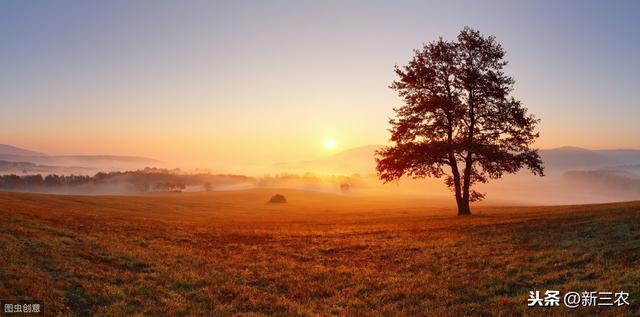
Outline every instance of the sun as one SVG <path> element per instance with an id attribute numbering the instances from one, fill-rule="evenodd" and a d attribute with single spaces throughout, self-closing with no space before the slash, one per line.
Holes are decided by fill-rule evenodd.
<path id="1" fill-rule="evenodd" d="M 331 138 L 325 140 L 325 148 L 328 150 L 333 150 L 335 147 L 335 143 L 333 139 Z"/>

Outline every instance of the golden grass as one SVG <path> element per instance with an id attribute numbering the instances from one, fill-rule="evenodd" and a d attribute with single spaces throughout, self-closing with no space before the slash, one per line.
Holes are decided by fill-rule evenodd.
<path id="1" fill-rule="evenodd" d="M 458 219 L 447 201 L 409 198 L 349 197 L 290 190 L 251 190 L 237 192 L 151 195 L 136 197 L 112 196 L 63 196 L 11 193 L 0 193 L 0 299 L 31 298 L 43 300 L 48 314 L 62 316 L 228 316 L 232 315 L 325 316 L 636 316 L 640 315 L 640 202 L 562 207 L 477 207 L 477 215 Z M 593 309 L 529 308 L 525 305 L 530 290 L 629 291 L 631 306 Z M 284 193 L 288 204 L 266 204 L 274 193 Z"/>

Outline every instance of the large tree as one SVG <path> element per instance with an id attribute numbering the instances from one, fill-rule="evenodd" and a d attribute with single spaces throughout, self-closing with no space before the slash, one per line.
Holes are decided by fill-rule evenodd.
<path id="1" fill-rule="evenodd" d="M 446 41 L 442 39 L 425 44 L 423 48 L 415 51 L 415 55 L 406 66 L 394 68 L 399 78 L 390 85 L 404 101 L 404 105 L 394 109 L 396 116 L 390 120 L 391 146 L 378 150 L 376 160 L 379 177 L 385 182 L 397 180 L 404 176 L 416 178 L 433 177 L 439 178 L 444 177 L 446 185 L 454 192 L 459 215 L 471 214 L 469 203 L 483 199 L 485 195 L 472 189 L 474 185 L 502 177 L 506 173 L 514 173 L 523 168 L 529 169 L 533 174 L 543 176 L 544 172 L 538 150 L 531 147 L 539 134 L 536 130 L 538 119 L 527 113 L 527 108 L 511 96 L 514 80 L 505 74 L 503 69 L 506 64 L 505 52 L 494 36 L 485 36 L 476 30 L 466 27 L 459 34 L 456 41 Z"/>

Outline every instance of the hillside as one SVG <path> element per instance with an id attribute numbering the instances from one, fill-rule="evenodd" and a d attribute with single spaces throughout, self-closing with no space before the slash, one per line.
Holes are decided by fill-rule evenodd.
<path id="1" fill-rule="evenodd" d="M 135 164 L 140 165 L 158 163 L 161 161 L 145 157 L 129 156 L 105 155 L 58 155 L 36 156 L 12 155 L 4 154 L 6 155 L 0 155 L 0 159 L 11 161 L 15 161 L 28 162 L 38 164 L 42 164 L 62 166 L 80 166 L 98 168 L 97 167 Z"/>
<path id="2" fill-rule="evenodd" d="M 0 155 L 15 156 L 45 156 L 45 154 L 43 153 L 28 150 L 17 147 L 10 145 L 4 144 L 0 144 Z"/>
<path id="3" fill-rule="evenodd" d="M 67 173 L 78 174 L 85 174 L 92 173 L 95 171 L 90 168 L 77 167 L 71 166 L 62 166 L 40 165 L 33 163 L 29 162 L 11 161 L 0 160 L 0 174 L 27 174 L 50 173 L 56 173 L 63 174 Z"/>
<path id="4" fill-rule="evenodd" d="M 549 169 L 558 170 L 580 170 L 589 169 L 587 170 L 610 168 L 620 166 L 635 164 L 640 164 L 640 150 L 628 149 L 591 150 L 575 147 L 559 147 L 561 148 L 542 150 L 539 152 L 546 163 Z"/>
<path id="5" fill-rule="evenodd" d="M 566 146 L 558 148 L 540 150 L 540 154 L 545 164 L 547 171 L 587 170 L 630 166 L 640 164 L 640 150 L 626 149 L 592 150 Z M 375 164 L 374 155 L 375 151 L 384 145 L 370 145 L 351 149 L 317 160 L 279 163 L 274 166 L 278 169 L 285 171 L 328 171 L 347 174 L 357 173 L 366 174 L 375 173 Z"/>
<path id="6" fill-rule="evenodd" d="M 133 156 L 111 155 L 49 155 L 4 144 L 0 144 L 0 160 L 10 162 L 18 162 L 22 164 L 33 164 L 38 166 L 27 169 L 40 173 L 60 173 L 64 174 L 81 173 L 85 175 L 92 174 L 101 171 L 110 171 L 143 168 L 149 166 L 157 166 L 161 165 L 161 161 L 154 159 L 145 157 Z"/>
<path id="7" fill-rule="evenodd" d="M 344 151 L 327 157 L 323 159 L 294 162 L 284 162 L 273 165 L 277 170 L 293 172 L 311 172 L 332 173 L 348 175 L 356 173 L 367 175 L 375 172 L 375 165 L 374 154 L 375 150 L 381 147 L 377 145 L 366 146 L 349 149 Z"/>
<path id="8" fill-rule="evenodd" d="M 0 290 L 0 299 L 29 296 L 43 301 L 50 314 L 85 316 L 89 315 L 206 316 L 306 315 L 311 316 L 351 315 L 508 316 L 631 316 L 640 314 L 640 304 L 632 297 L 640 293 L 638 265 L 640 261 L 640 202 L 594 205 L 547 207 L 477 207 L 475 216 L 463 218 L 455 217 L 450 202 L 413 198 L 352 197 L 293 190 L 262 189 L 246 191 L 136 196 L 62 196 L 0 192 Z M 611 291 L 623 290 L 631 294 L 631 306 L 568 309 L 527 308 L 528 291 L 545 289 Z M 275 192 L 285 195 L 289 203 L 276 205 L 266 203 Z"/>

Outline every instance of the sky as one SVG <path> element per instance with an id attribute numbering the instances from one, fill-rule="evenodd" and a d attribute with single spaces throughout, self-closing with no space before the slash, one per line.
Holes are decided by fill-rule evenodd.
<path id="1" fill-rule="evenodd" d="M 150 156 L 176 165 L 232 169 L 239 166 L 261 166 L 278 162 L 314 159 L 354 147 L 386 143 L 389 136 L 387 121 L 401 101 L 388 86 L 394 79 L 393 66 L 407 63 L 413 50 L 439 37 L 452 40 L 465 25 L 495 35 L 507 51 L 507 73 L 516 79 L 514 95 L 541 120 L 538 148 L 550 148 L 569 145 L 590 148 L 640 148 L 640 58 L 640 1 L 282 1 L 115 1 L 0 1 L 0 142 L 52 154 L 105 154 Z M 334 147 L 325 146 L 332 139 Z"/>

